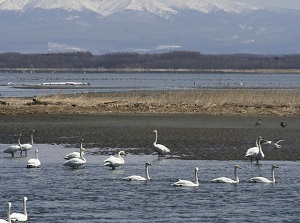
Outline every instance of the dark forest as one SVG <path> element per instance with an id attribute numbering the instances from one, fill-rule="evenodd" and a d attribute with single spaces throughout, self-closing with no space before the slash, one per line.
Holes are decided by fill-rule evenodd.
<path id="1" fill-rule="evenodd" d="M 198 52 L 181 51 L 168 52 L 170 53 L 152 54 L 124 53 L 111 53 L 100 55 L 94 55 L 89 52 L 61 53 L 45 54 L 32 54 L 10 53 L 4 53 L 0 54 L 0 70 L 19 69 L 19 68 L 30 69 L 79 69 L 77 70 L 88 69 L 94 70 L 101 69 L 170 69 L 174 70 L 179 69 L 203 70 L 226 69 L 235 69 L 239 70 L 248 69 L 300 69 L 300 55 L 262 55 L 250 54 L 210 55 L 204 55 Z"/>

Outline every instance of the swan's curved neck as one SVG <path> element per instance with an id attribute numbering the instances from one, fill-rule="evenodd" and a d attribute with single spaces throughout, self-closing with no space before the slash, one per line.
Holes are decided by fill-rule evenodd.
<path id="1" fill-rule="evenodd" d="M 262 150 L 260 140 L 259 138 L 258 141 L 259 153 L 262 154 Z"/>
<path id="2" fill-rule="evenodd" d="M 156 130 L 155 132 L 155 139 L 154 144 L 158 143 L 157 142 L 158 136 L 156 135 L 158 135 Z"/>
<path id="3" fill-rule="evenodd" d="M 19 146 L 21 146 L 20 140 L 21 136 L 19 136 L 18 141 Z"/>
<path id="4" fill-rule="evenodd" d="M 125 160 L 121 157 L 121 152 L 120 153 L 119 151 L 118 156 L 121 160 Z"/>
<path id="5" fill-rule="evenodd" d="M 275 183 L 275 168 L 272 168 L 272 182 Z"/>
<path id="6" fill-rule="evenodd" d="M 26 204 L 26 200 L 24 198 L 23 205 L 24 211 L 24 215 L 27 216 L 27 211 Z"/>
<path id="7" fill-rule="evenodd" d="M 31 145 L 33 145 L 33 132 L 31 135 Z"/>
<path id="8" fill-rule="evenodd" d="M 239 180 L 237 173 L 237 168 L 235 167 L 234 171 L 235 179 L 238 184 Z"/>
<path id="9" fill-rule="evenodd" d="M 199 185 L 198 176 L 198 172 L 199 171 L 195 170 L 195 182 L 194 183 L 198 185 Z"/>
<path id="10" fill-rule="evenodd" d="M 11 206 L 9 203 L 8 207 L 7 220 L 8 223 L 11 223 L 10 212 Z"/>
<path id="11" fill-rule="evenodd" d="M 145 169 L 146 179 L 149 180 L 150 180 L 149 171 L 149 166 L 147 165 Z"/>
<path id="12" fill-rule="evenodd" d="M 82 144 L 81 142 L 80 153 L 80 157 L 83 161 L 87 161 L 86 160 L 83 156 L 83 149 Z"/>

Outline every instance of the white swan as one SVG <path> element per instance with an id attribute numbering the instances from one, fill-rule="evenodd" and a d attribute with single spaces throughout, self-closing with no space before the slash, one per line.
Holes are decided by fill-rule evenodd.
<path id="1" fill-rule="evenodd" d="M 10 212 L 11 207 L 11 203 L 9 201 L 8 203 L 8 209 L 7 216 L 7 220 L 1 219 L 0 218 L 0 223 L 11 223 Z"/>
<path id="2" fill-rule="evenodd" d="M 21 150 L 21 146 L 20 142 L 21 134 L 19 134 L 18 143 L 17 145 L 12 145 L 5 150 L 4 149 L 4 153 L 9 153 L 13 156 L 11 157 L 14 157 L 14 153 Z"/>
<path id="3" fill-rule="evenodd" d="M 80 158 L 80 152 L 76 152 L 74 151 L 64 156 L 64 159 L 69 160 L 73 158 Z M 84 155 L 84 152 L 82 152 L 82 155 Z M 83 148 L 84 150 L 86 149 L 84 148 Z"/>
<path id="4" fill-rule="evenodd" d="M 159 156 L 166 155 L 164 154 L 170 153 L 170 149 L 169 149 L 165 146 L 161 144 L 157 144 L 157 140 L 158 138 L 157 134 L 157 130 L 152 131 L 155 133 L 155 141 L 153 142 L 153 146 L 155 151 L 158 152 Z"/>
<path id="5" fill-rule="evenodd" d="M 35 158 L 29 159 L 27 164 L 27 168 L 36 168 L 40 167 L 41 163 L 39 159 L 38 154 L 39 153 L 38 149 L 35 149 Z"/>
<path id="6" fill-rule="evenodd" d="M 78 158 L 73 158 L 64 162 L 63 165 L 66 166 L 72 167 L 74 169 L 79 167 L 85 164 L 86 163 L 86 159 L 83 156 L 83 151 L 84 149 L 82 145 L 82 141 L 81 143 L 80 152 L 80 157 Z"/>
<path id="7" fill-rule="evenodd" d="M 118 157 L 112 156 L 111 156 L 105 160 L 104 161 L 104 166 L 106 166 L 110 167 L 114 170 L 115 168 L 119 166 L 124 165 L 125 161 L 124 160 L 121 156 L 122 155 L 126 156 L 126 155 L 125 151 L 119 151 L 118 153 Z"/>
<path id="8" fill-rule="evenodd" d="M 123 180 L 132 181 L 146 181 L 150 180 L 149 172 L 148 168 L 150 167 L 148 166 L 152 166 L 148 161 L 145 165 L 145 177 L 140 176 L 136 175 L 134 175 L 123 178 Z"/>
<path id="9" fill-rule="evenodd" d="M 261 140 L 263 140 L 261 136 L 260 135 L 256 141 L 256 147 L 249 148 L 246 153 L 245 157 L 250 157 L 251 159 L 251 164 L 254 158 L 255 159 L 258 165 L 259 160 L 262 160 L 264 158 L 264 154 L 261 147 Z"/>
<path id="10" fill-rule="evenodd" d="M 235 164 L 234 169 L 235 180 L 225 177 L 222 177 L 216 178 L 210 181 L 213 181 L 211 182 L 222 183 L 239 183 L 239 179 L 237 173 L 237 169 L 241 169 L 242 168 L 238 165 L 236 165 Z"/>
<path id="11" fill-rule="evenodd" d="M 31 141 L 30 143 L 22 144 L 21 145 L 21 153 L 20 153 L 22 156 L 22 152 L 25 151 L 25 156 L 27 156 L 27 151 L 28 151 L 32 148 L 33 144 L 33 137 L 35 130 L 32 130 L 31 137 Z"/>
<path id="12" fill-rule="evenodd" d="M 262 144 L 267 144 L 273 146 L 274 146 L 275 149 L 280 149 L 281 147 L 282 146 L 278 143 L 283 142 L 286 140 L 278 140 L 277 142 L 271 141 L 267 141 Z"/>
<path id="13" fill-rule="evenodd" d="M 199 185 L 198 176 L 199 168 L 197 167 L 195 167 L 195 180 L 194 182 L 186 180 L 182 180 L 180 179 L 176 182 L 172 184 L 173 186 L 188 187 L 198 187 Z"/>
<path id="14" fill-rule="evenodd" d="M 275 176 L 274 172 L 275 168 L 279 168 L 278 167 L 277 165 L 272 165 L 271 172 L 272 176 L 272 180 L 270 180 L 264 177 L 256 177 L 250 178 L 250 182 L 259 183 L 275 183 Z"/>
<path id="15" fill-rule="evenodd" d="M 23 200 L 23 207 L 24 211 L 23 215 L 22 213 L 13 213 L 10 215 L 11 221 L 20 221 L 22 222 L 27 221 L 28 217 L 27 214 L 26 203 L 28 199 L 26 198 L 28 197 L 24 197 Z"/>

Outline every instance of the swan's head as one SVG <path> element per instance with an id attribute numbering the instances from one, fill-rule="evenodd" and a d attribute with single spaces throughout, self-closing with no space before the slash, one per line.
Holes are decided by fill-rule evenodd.
<path id="1" fill-rule="evenodd" d="M 29 199 L 25 196 L 24 198 L 23 198 L 25 202 Z"/>
<path id="2" fill-rule="evenodd" d="M 146 162 L 145 166 L 147 167 L 148 166 L 152 166 L 150 162 Z"/>
<path id="3" fill-rule="evenodd" d="M 239 165 L 235 165 L 235 169 L 241 169 L 241 166 Z"/>
<path id="4" fill-rule="evenodd" d="M 11 207 L 11 202 L 8 202 L 8 205 L 10 209 Z"/>
<path id="5" fill-rule="evenodd" d="M 262 136 L 258 136 L 258 140 L 262 141 L 263 140 Z"/>
<path id="6" fill-rule="evenodd" d="M 272 169 L 278 168 L 278 166 L 276 165 L 272 165 Z"/>
<path id="7" fill-rule="evenodd" d="M 123 155 L 126 156 L 126 152 L 125 151 L 121 151 L 120 150 L 119 155 Z"/>
<path id="8" fill-rule="evenodd" d="M 35 149 L 35 152 L 38 153 L 39 152 L 38 149 Z"/>
<path id="9" fill-rule="evenodd" d="M 157 130 L 153 130 L 153 133 L 157 133 Z"/>
<path id="10" fill-rule="evenodd" d="M 199 172 L 199 168 L 197 167 L 195 167 L 195 171 L 198 172 Z"/>

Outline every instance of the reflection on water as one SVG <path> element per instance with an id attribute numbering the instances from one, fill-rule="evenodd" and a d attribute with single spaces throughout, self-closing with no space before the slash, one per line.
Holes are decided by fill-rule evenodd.
<path id="1" fill-rule="evenodd" d="M 66 73 L 0 73 L 0 91 L 2 97 L 30 97 L 42 94 L 67 93 L 98 92 L 124 91 L 145 90 L 167 90 L 190 89 L 225 89 L 229 88 L 246 89 L 299 89 L 300 78 L 300 74 L 208 74 L 186 73 L 97 73 L 74 73 L 70 74 Z M 62 86 L 61 83 L 83 83 L 83 85 L 72 85 Z M 42 85 L 45 83 L 56 83 L 59 85 Z"/>
<path id="2" fill-rule="evenodd" d="M 163 159 L 150 155 L 126 155 L 125 160 L 125 165 L 114 170 L 103 166 L 103 160 L 108 156 L 92 155 L 87 151 L 85 156 L 88 163 L 82 168 L 74 170 L 62 165 L 64 155 L 70 152 L 79 150 L 76 148 L 67 148 L 57 145 L 50 145 L 38 144 L 39 156 L 42 164 L 40 169 L 26 169 L 27 159 L 34 157 L 34 151 L 30 150 L 27 157 L 20 158 L 18 153 L 15 159 L 2 152 L 9 145 L 0 145 L 0 218 L 6 218 L 7 201 L 12 202 L 12 212 L 23 212 L 22 201 L 24 195 L 28 197 L 27 208 L 30 222 L 153 222 L 292 222 L 297 222 L 300 215 L 300 174 L 298 162 L 282 161 L 275 161 L 279 168 L 274 172 L 278 182 L 274 185 L 255 184 L 247 182 L 249 178 L 261 175 L 271 179 L 271 166 L 275 162 L 263 160 L 261 165 L 256 165 L 244 160 L 236 161 L 216 161 Z M 233 185 L 210 183 L 211 179 L 222 176 L 234 178 L 233 168 L 235 164 L 240 164 L 242 168 L 238 173 L 241 183 L 237 185 Z M 194 166 L 199 166 L 199 188 L 177 188 L 170 185 L 178 179 L 194 180 Z M 123 177 L 134 174 L 143 176 L 145 162 L 149 162 L 153 165 L 149 168 L 150 182 L 132 182 L 122 181 Z"/>

